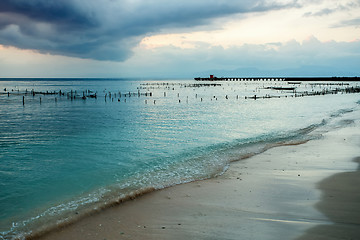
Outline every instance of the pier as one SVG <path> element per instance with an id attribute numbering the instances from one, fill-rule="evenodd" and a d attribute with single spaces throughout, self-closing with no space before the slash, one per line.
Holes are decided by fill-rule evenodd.
<path id="1" fill-rule="evenodd" d="M 354 76 L 356 77 L 216 77 L 212 75 L 210 75 L 210 77 L 203 78 L 199 77 L 194 78 L 194 80 L 199 81 L 284 81 L 296 83 L 314 81 L 335 81 L 340 82 L 345 81 L 347 82 L 360 81 L 360 77 Z"/>

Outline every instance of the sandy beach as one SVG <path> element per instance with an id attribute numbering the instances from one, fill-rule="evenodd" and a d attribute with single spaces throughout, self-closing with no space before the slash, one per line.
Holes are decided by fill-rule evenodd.
<path id="1" fill-rule="evenodd" d="M 39 239 L 45 240 L 72 239 L 234 239 L 356 239 L 360 234 L 360 195 L 358 188 L 360 181 L 359 161 L 360 137 L 360 129 L 357 122 L 348 121 L 349 125 L 324 134 L 322 138 L 297 145 L 288 145 L 271 148 L 265 152 L 247 159 L 232 163 L 227 171 L 217 178 L 180 185 L 153 192 L 97 213 L 71 225 L 46 234 Z"/>

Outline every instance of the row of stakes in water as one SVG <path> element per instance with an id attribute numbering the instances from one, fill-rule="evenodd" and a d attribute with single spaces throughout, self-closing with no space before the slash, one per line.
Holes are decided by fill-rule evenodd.
<path id="1" fill-rule="evenodd" d="M 338 89 L 329 90 L 327 89 L 322 91 L 306 92 L 308 91 L 302 92 L 298 92 L 294 91 L 292 95 L 272 96 L 268 94 L 264 96 L 257 96 L 257 95 L 245 97 L 245 99 L 258 99 L 288 97 L 299 97 L 312 96 L 332 94 L 345 93 L 360 93 L 360 87 L 356 86 L 357 87 L 336 88 Z M 94 92 L 88 90 L 81 96 L 77 94 L 77 91 L 70 91 L 69 93 L 65 93 L 61 91 L 57 92 L 56 91 L 52 92 L 47 91 L 45 92 L 37 92 L 33 91 L 28 92 L 26 89 L 25 93 L 21 93 L 17 89 L 17 91 L 11 93 L 18 95 L 23 94 L 23 105 L 25 105 L 25 95 L 31 94 L 33 97 L 38 94 L 43 95 L 54 95 L 67 96 L 70 100 L 81 99 L 85 100 L 88 98 L 93 98 L 97 99 L 97 93 L 92 93 Z M 112 94 L 111 92 L 105 94 L 105 102 L 108 98 L 113 101 L 119 96 L 118 100 L 120 103 L 122 97 L 125 97 L 124 102 L 126 102 L 126 97 L 136 96 L 140 97 L 141 96 L 148 96 L 152 97 L 153 96 L 152 92 L 141 93 L 138 90 L 138 93 L 133 93 L 129 92 L 125 94 L 120 93 L 122 92 Z M 210 100 L 218 100 L 217 96 L 212 96 Z M 229 95 L 225 95 L 225 99 L 229 99 Z M 8 98 L 10 95 L 11 92 L 7 92 Z M 239 95 L 237 95 L 235 99 L 239 99 Z M 166 92 L 164 92 L 164 97 L 166 97 Z M 197 93 L 194 98 L 198 98 Z M 148 102 L 148 100 L 145 100 L 146 105 Z M 154 104 L 156 103 L 156 100 L 153 100 Z M 200 98 L 202 102 L 204 98 Z M 178 92 L 178 99 L 180 96 Z M 41 96 L 40 98 L 40 104 L 41 102 Z M 186 101 L 188 102 L 188 96 Z M 179 104 L 181 101 L 179 98 Z M 57 101 L 57 98 L 54 99 Z"/>

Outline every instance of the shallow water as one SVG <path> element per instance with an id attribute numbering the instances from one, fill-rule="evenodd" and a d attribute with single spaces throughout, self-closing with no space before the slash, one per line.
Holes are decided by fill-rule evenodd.
<path id="1" fill-rule="evenodd" d="M 346 123 L 335 121 L 338 117 L 359 108 L 359 94 L 344 94 L 304 97 L 293 97 L 293 91 L 277 91 L 265 88 L 269 86 L 288 86 L 282 82 L 218 82 L 216 86 L 195 86 L 198 82 L 190 80 L 177 81 L 103 80 L 32 80 L 23 81 L 0 81 L 0 207 L 0 228 L 3 238 L 11 238 L 16 235 L 36 230 L 41 226 L 67 220 L 74 216 L 127 196 L 134 191 L 151 187 L 160 188 L 184 182 L 211 177 L 222 173 L 230 162 L 261 151 L 271 143 L 289 141 L 299 141 L 318 136 L 322 130 Z M 297 87 L 299 91 L 313 91 L 340 87 L 335 85 L 317 85 L 303 84 Z M 70 96 L 30 94 L 32 88 L 37 92 L 55 91 L 70 92 L 77 96 L 74 100 Z M 80 99 L 87 89 L 97 93 L 97 98 Z M 282 97 L 266 99 L 244 99 L 255 95 L 259 97 L 267 95 Z"/>

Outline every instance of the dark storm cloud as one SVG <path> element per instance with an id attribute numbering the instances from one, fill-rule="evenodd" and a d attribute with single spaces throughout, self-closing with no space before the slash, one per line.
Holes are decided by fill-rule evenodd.
<path id="1" fill-rule="evenodd" d="M 0 0 L 0 44 L 17 47 L 23 49 L 33 49 L 45 53 L 103 60 L 123 61 L 131 55 L 131 49 L 137 44 L 144 35 L 166 29 L 183 28 L 210 24 L 212 19 L 239 13 L 267 11 L 284 8 L 297 6 L 297 0 L 279 3 L 274 1 L 258 0 L 195 0 L 170 1 L 166 0 L 149 0 L 145 1 L 137 0 L 41 0 Z"/>
<path id="2" fill-rule="evenodd" d="M 59 1 L 55 0 L 33 0 L 29 1 L 23 0 L 2 0 L 0 3 L 0 13 L 8 13 L 27 17 L 33 21 L 44 22 L 50 22 L 55 24 L 59 24 L 59 26 L 67 26 L 72 28 L 76 28 L 90 26 L 92 25 L 92 19 L 88 16 L 80 12 L 73 3 L 73 1 L 67 0 L 63 0 Z"/>

